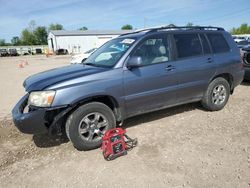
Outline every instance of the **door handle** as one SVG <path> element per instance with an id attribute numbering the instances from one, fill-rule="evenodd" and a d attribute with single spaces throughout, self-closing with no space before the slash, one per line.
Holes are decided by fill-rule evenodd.
<path id="1" fill-rule="evenodd" d="M 171 65 L 167 65 L 166 69 L 165 67 L 166 71 L 171 71 L 175 70 L 175 67 Z"/>
<path id="2" fill-rule="evenodd" d="M 213 61 L 214 60 L 210 57 L 208 58 L 207 59 L 207 63 L 212 63 Z"/>

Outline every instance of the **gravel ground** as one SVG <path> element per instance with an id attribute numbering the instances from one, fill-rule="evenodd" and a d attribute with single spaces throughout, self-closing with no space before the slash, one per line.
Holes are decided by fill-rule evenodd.
<path id="1" fill-rule="evenodd" d="M 32 57 L 0 58 L 0 78 L 1 82 L 0 103 L 0 187 L 121 187 L 224 187 L 250 188 L 250 83 L 244 83 L 237 87 L 225 108 L 218 112 L 205 112 L 198 103 L 184 105 L 135 117 L 127 120 L 124 125 L 131 137 L 138 137 L 138 146 L 128 153 L 128 155 L 109 162 L 103 159 L 100 149 L 84 152 L 80 152 L 74 149 L 71 143 L 66 138 L 50 138 L 46 135 L 33 136 L 20 133 L 13 125 L 10 115 L 10 111 L 14 105 L 25 93 L 22 84 L 25 77 L 44 70 L 66 65 L 69 63 L 70 56 L 61 56 L 47 58 L 43 56 L 36 56 Z M 19 63 L 23 60 L 29 63 L 25 68 L 18 68 Z"/>

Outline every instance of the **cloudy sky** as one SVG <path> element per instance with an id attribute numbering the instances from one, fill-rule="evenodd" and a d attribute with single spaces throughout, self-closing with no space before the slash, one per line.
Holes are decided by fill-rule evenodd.
<path id="1" fill-rule="evenodd" d="M 47 26 L 51 23 L 59 23 L 63 25 L 66 30 L 74 30 L 84 26 L 90 29 L 120 29 L 123 24 L 130 24 L 137 28 L 143 28 L 144 24 L 148 27 L 173 23 L 177 25 L 186 25 L 187 21 L 199 25 L 206 25 L 221 26 L 229 30 L 233 27 L 237 27 L 242 23 L 246 23 L 250 24 L 250 0 L 59 0 L 11 0 L 0 0 L 0 39 L 6 39 L 7 42 L 14 36 L 20 36 L 21 30 L 28 26 L 30 20 L 35 20 L 37 25 Z"/>

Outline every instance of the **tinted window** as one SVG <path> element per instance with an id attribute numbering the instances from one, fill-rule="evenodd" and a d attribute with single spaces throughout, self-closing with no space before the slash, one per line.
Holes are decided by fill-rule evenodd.
<path id="1" fill-rule="evenodd" d="M 167 41 L 167 39 L 163 37 L 151 37 L 153 38 L 149 38 L 142 42 L 136 49 L 132 56 L 140 56 L 142 59 L 142 63 L 143 65 L 147 65 L 152 64 L 165 62 L 169 60 L 169 49 Z"/>
<path id="2" fill-rule="evenodd" d="M 210 52 L 210 50 L 208 42 L 205 36 L 203 35 L 205 34 L 201 34 L 200 36 L 203 48 L 204 55 L 205 54 L 209 54 Z"/>
<path id="3" fill-rule="evenodd" d="M 228 52 L 230 49 L 224 37 L 220 34 L 207 34 L 207 36 L 211 44 L 212 49 L 214 53 L 219 53 Z"/>
<path id="4" fill-rule="evenodd" d="M 188 57 L 193 56 L 201 55 L 202 54 L 202 50 L 199 38 L 197 34 L 175 34 L 174 37 L 176 45 L 178 56 L 180 58 Z"/>

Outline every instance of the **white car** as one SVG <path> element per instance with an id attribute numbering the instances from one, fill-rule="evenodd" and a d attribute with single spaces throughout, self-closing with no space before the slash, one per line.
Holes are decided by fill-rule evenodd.
<path id="1" fill-rule="evenodd" d="M 76 64 L 83 63 L 94 51 L 98 48 L 95 48 L 91 49 L 81 54 L 79 54 L 72 56 L 72 58 L 70 62 L 72 64 Z"/>
<path id="2" fill-rule="evenodd" d="M 247 40 L 246 39 L 246 37 L 242 37 L 238 36 L 239 37 L 234 37 L 234 41 L 237 43 L 243 41 Z"/>

